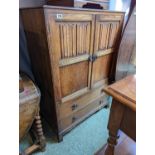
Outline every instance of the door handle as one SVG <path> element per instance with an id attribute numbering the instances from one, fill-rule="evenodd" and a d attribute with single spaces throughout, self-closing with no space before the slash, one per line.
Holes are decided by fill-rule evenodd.
<path id="1" fill-rule="evenodd" d="M 93 55 L 90 55 L 88 59 L 90 62 L 94 62 L 97 58 L 97 55 L 95 54 L 91 54 Z"/>

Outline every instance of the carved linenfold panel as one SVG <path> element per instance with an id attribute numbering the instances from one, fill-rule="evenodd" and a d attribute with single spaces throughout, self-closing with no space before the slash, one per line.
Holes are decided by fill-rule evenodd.
<path id="1" fill-rule="evenodd" d="M 61 58 L 66 58 L 78 56 L 84 54 L 89 53 L 90 39 L 90 31 L 91 31 L 90 27 L 90 23 L 88 22 L 60 22 L 59 25 L 60 38 L 61 54 Z"/>
<path id="2" fill-rule="evenodd" d="M 107 49 L 112 48 L 116 45 L 115 44 L 118 34 L 119 26 L 119 22 L 104 22 L 100 21 L 102 22 L 97 22 L 96 34 L 94 35 L 96 35 L 95 46 L 95 50 L 96 52 L 100 50 L 103 50 Z"/>
<path id="3" fill-rule="evenodd" d="M 110 29 L 110 23 L 106 22 L 97 22 L 96 28 L 95 39 L 95 52 L 99 51 L 100 50 L 104 50 L 108 48 L 109 31 Z"/>
<path id="4" fill-rule="evenodd" d="M 97 45 L 99 45 L 98 49 L 100 50 L 107 49 L 108 41 L 109 34 L 110 24 L 108 23 L 103 23 L 103 22 L 99 24 L 100 28 L 99 35 L 99 44 Z"/>
<path id="5" fill-rule="evenodd" d="M 115 45 L 116 40 L 118 35 L 119 26 L 119 22 L 114 22 L 110 24 L 110 35 L 109 33 L 110 37 L 109 35 L 109 41 L 108 48 L 114 47 Z"/>

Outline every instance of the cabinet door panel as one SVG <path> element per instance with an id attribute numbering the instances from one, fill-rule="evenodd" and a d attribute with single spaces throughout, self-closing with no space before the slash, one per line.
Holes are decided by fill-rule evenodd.
<path id="1" fill-rule="evenodd" d="M 98 86 L 103 84 L 105 80 L 109 78 L 111 66 L 113 59 L 113 53 L 115 50 L 116 42 L 119 36 L 120 33 L 121 23 L 120 19 L 121 20 L 120 16 L 117 16 L 120 18 L 115 18 L 115 16 L 111 15 L 112 16 L 101 15 L 97 15 L 96 22 L 94 46 L 94 55 L 98 56 L 97 57 L 97 59 L 93 62 L 92 71 L 92 77 L 91 81 L 92 87 Z"/>
<path id="2" fill-rule="evenodd" d="M 84 62 L 79 63 L 66 66 L 62 68 L 60 68 L 60 75 L 61 87 L 62 97 L 64 97 L 77 91 L 87 87 L 88 85 L 88 76 L 89 66 L 87 61 L 82 61 Z"/>
<path id="3" fill-rule="evenodd" d="M 60 40 L 61 54 L 61 58 L 67 58 L 77 56 L 84 54 L 89 54 L 90 38 L 90 22 L 81 22 L 83 23 L 77 22 L 61 22 L 63 23 L 58 23 L 60 35 Z"/>
<path id="4" fill-rule="evenodd" d="M 96 52 L 100 50 L 102 50 L 107 49 L 108 43 L 109 31 L 110 27 L 110 23 L 104 22 L 99 22 L 97 23 L 96 24 L 95 42 L 95 48 L 94 46 L 95 52 Z"/>
<path id="5" fill-rule="evenodd" d="M 113 48 L 115 45 L 118 34 L 119 26 L 119 22 L 112 22 L 110 25 L 110 30 L 109 39 L 108 48 Z"/>
<path id="6" fill-rule="evenodd" d="M 49 22 L 46 24 L 49 36 L 48 40 L 51 46 L 50 49 L 50 53 L 52 61 L 52 66 L 54 66 L 53 73 L 53 78 L 56 82 L 56 88 L 58 89 L 59 97 L 60 101 L 65 100 L 79 96 L 89 91 L 90 83 L 91 68 L 91 64 L 88 60 L 89 56 L 92 52 L 93 46 L 92 48 L 92 43 L 94 27 L 94 15 L 80 14 L 76 14 L 76 11 L 72 11 L 69 13 L 62 12 L 57 11 L 57 13 L 53 12 L 49 12 L 48 11 L 47 17 Z"/>
<path id="7" fill-rule="evenodd" d="M 110 71 L 112 58 L 112 54 L 109 54 L 102 57 L 99 57 L 97 61 L 94 62 L 93 67 L 95 69 L 95 73 L 93 77 L 93 79 L 94 81 L 92 82 L 97 83 L 99 81 L 100 81 L 108 77 Z"/>

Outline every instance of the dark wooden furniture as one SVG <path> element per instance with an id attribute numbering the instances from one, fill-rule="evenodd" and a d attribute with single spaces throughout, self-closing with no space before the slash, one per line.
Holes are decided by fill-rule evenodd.
<path id="1" fill-rule="evenodd" d="M 44 150 L 45 146 L 45 139 L 43 133 L 42 126 L 39 113 L 40 94 L 39 90 L 34 84 L 27 76 L 23 75 L 20 78 L 20 82 L 19 86 L 20 90 L 19 97 L 19 140 L 21 141 L 25 135 L 29 132 L 31 127 L 31 130 L 35 131 L 35 140 L 34 144 L 26 149 L 24 153 L 27 155 L 37 150 Z M 33 123 L 33 128 L 32 126 Z"/>
<path id="2" fill-rule="evenodd" d="M 135 141 L 136 141 L 136 77 L 135 75 L 131 75 L 113 84 L 108 86 L 107 88 L 104 88 L 104 91 L 108 94 L 113 97 L 112 105 L 111 107 L 109 121 L 108 125 L 109 133 L 108 143 L 104 154 L 107 155 L 114 155 L 115 144 L 116 145 L 117 144 L 118 134 L 118 130 L 120 129 Z"/>
<path id="3" fill-rule="evenodd" d="M 60 6 L 67 6 L 81 8 L 87 8 L 98 9 L 102 9 L 107 10 L 109 7 L 109 0 L 47 0 L 47 4 L 51 5 Z"/>
<path id="4" fill-rule="evenodd" d="M 52 125 L 57 133 L 59 140 L 62 140 L 63 135 L 86 118 L 101 108 L 108 104 L 108 96 L 100 90 L 107 85 L 111 74 L 111 67 L 117 53 L 116 46 L 119 40 L 123 22 L 124 13 L 120 12 L 112 12 L 87 9 L 66 8 L 60 7 L 45 6 L 41 8 L 22 9 L 21 14 L 27 39 L 29 52 L 34 73 L 37 84 L 41 90 L 42 94 L 41 112 L 50 125 Z"/>

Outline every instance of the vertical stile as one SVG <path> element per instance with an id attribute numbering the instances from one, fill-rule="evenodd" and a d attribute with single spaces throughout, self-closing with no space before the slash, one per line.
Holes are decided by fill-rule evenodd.
<path id="1" fill-rule="evenodd" d="M 84 42 L 83 38 L 84 40 L 84 24 L 82 24 L 81 27 L 81 54 L 85 53 L 84 52 L 83 48 L 84 44 L 83 40 Z"/>
<path id="2" fill-rule="evenodd" d="M 72 42 L 73 38 L 72 39 L 73 27 L 71 23 L 69 25 L 69 42 L 68 40 L 69 44 L 69 51 L 71 58 L 73 56 L 73 52 L 72 48 L 73 44 Z"/>
<path id="3" fill-rule="evenodd" d="M 84 24 L 83 33 L 83 53 L 86 53 L 86 24 Z"/>
<path id="4" fill-rule="evenodd" d="M 95 38 L 95 42 L 94 47 L 95 51 L 98 51 L 99 41 L 99 32 L 100 24 L 97 20 L 96 25 L 96 29 Z"/>
<path id="5" fill-rule="evenodd" d="M 89 52 L 89 47 L 90 35 L 90 24 L 87 24 L 86 31 L 86 43 L 87 47 L 86 45 L 87 49 L 87 52 Z"/>
<path id="6" fill-rule="evenodd" d="M 73 47 L 72 45 L 73 48 L 73 56 L 76 56 L 76 24 L 73 24 L 73 31 L 72 36 L 73 34 L 72 39 Z"/>
<path id="7" fill-rule="evenodd" d="M 64 55 L 64 42 L 63 29 L 63 25 L 61 24 L 59 24 L 60 36 L 61 50 L 61 58 L 62 58 L 66 57 Z"/>
<path id="8" fill-rule="evenodd" d="M 108 47 L 110 34 L 110 23 L 107 23 L 107 32 L 105 38 L 106 36 L 106 40 L 105 47 L 107 50 Z"/>
<path id="9" fill-rule="evenodd" d="M 70 25 L 66 24 L 66 34 L 67 46 L 67 57 L 70 57 L 70 48 L 69 50 L 70 46 L 69 43 L 70 45 L 69 40 L 69 26 Z"/>
<path id="10" fill-rule="evenodd" d="M 102 36 L 103 30 L 103 24 L 101 22 L 99 25 L 99 37 L 98 50 L 102 49 L 102 38 L 103 34 Z"/>
<path id="11" fill-rule="evenodd" d="M 77 24 L 77 41 L 76 39 L 77 45 L 77 56 L 79 54 L 80 50 L 80 33 L 79 24 Z"/>
<path id="12" fill-rule="evenodd" d="M 79 56 L 81 53 L 81 24 L 79 24 Z"/>
<path id="13" fill-rule="evenodd" d="M 67 57 L 67 46 L 66 33 L 66 26 L 67 25 L 63 24 L 63 32 L 64 36 L 63 34 L 64 38 L 64 56 Z"/>

